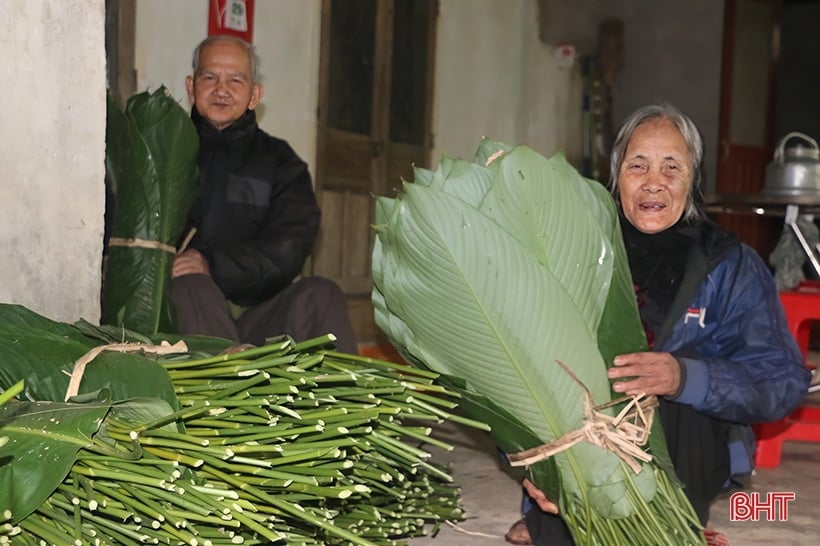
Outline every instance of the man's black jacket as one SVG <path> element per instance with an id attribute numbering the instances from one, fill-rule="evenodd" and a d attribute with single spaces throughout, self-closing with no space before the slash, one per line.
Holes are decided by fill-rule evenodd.
<path id="1" fill-rule="evenodd" d="M 254 305 L 270 298 L 290 283 L 300 271 L 312 248 L 320 222 L 320 213 L 307 166 L 284 140 L 272 137 L 259 128 L 253 111 L 249 111 L 241 118 L 221 131 L 217 130 L 194 109 L 191 114 L 200 138 L 199 166 L 200 172 L 199 190 L 190 213 L 189 225 L 198 229 L 188 248 L 198 249 L 208 260 L 212 277 L 228 299 L 242 306 Z"/>

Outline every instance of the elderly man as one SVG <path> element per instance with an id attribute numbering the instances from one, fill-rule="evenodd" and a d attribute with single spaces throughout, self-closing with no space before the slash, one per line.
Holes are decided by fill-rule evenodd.
<path id="1" fill-rule="evenodd" d="M 191 114 L 200 138 L 198 194 L 190 213 L 188 233 L 194 233 L 186 248 L 178 254 L 173 267 L 171 296 L 177 312 L 177 322 L 180 333 L 210 335 L 258 345 L 271 335 L 288 334 L 298 341 L 328 333 L 337 336 L 336 347 L 343 352 L 358 352 L 343 293 L 333 281 L 318 277 L 305 277 L 295 282 L 313 245 L 321 217 L 307 166 L 286 142 L 265 133 L 257 125 L 255 111 L 264 93 L 257 77 L 258 58 L 251 44 L 231 36 L 211 36 L 196 46 L 193 57 L 193 74 L 186 78 L 186 90 L 193 105 Z"/>

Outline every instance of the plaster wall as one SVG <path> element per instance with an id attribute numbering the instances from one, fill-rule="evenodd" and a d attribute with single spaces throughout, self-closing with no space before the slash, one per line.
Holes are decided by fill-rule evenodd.
<path id="1" fill-rule="evenodd" d="M 538 8 L 536 0 L 442 0 L 438 26 L 434 105 L 434 123 L 435 145 L 433 160 L 435 166 L 441 153 L 471 159 L 482 137 L 517 144 L 526 144 L 542 154 L 549 155 L 563 149 L 570 160 L 579 159 L 581 143 L 581 80 L 577 62 L 567 67 L 561 67 L 557 59 L 555 46 L 542 43 L 538 37 Z"/>
<path id="2" fill-rule="evenodd" d="M 3 0 L 0 4 L 0 70 L 6 77 L 0 114 L 0 230 L 0 302 L 21 304 L 52 319 L 69 322 L 82 318 L 98 322 L 103 230 L 104 190 L 105 91 L 104 0 Z"/>
<path id="3" fill-rule="evenodd" d="M 649 103 L 666 102 L 673 104 L 689 115 L 699 128 L 704 138 L 704 182 L 706 192 L 714 191 L 718 149 L 718 127 L 723 19 L 723 3 L 712 0 L 690 0 L 684 3 L 677 0 L 656 0 L 650 9 L 646 9 L 646 3 L 638 0 L 615 0 L 620 7 L 614 11 L 624 22 L 624 62 L 613 90 L 613 122 L 616 129 L 627 115 L 639 107 Z"/>

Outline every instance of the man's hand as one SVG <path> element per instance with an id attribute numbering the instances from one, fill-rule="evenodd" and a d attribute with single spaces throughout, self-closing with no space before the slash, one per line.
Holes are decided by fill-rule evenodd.
<path id="1" fill-rule="evenodd" d="M 632 395 L 642 393 L 659 396 L 672 395 L 678 391 L 681 381 L 680 363 L 670 353 L 646 352 L 618 355 L 613 361 L 614 366 L 608 370 L 608 377 L 613 380 L 620 380 L 613 383 L 613 389 L 617 392 Z"/>
<path id="2" fill-rule="evenodd" d="M 172 278 L 193 274 L 202 274 L 210 276 L 210 272 L 207 260 L 198 250 L 193 249 L 189 249 L 177 255 L 174 262 L 172 270 Z"/>
<path id="3" fill-rule="evenodd" d="M 548 513 L 557 514 L 559 510 L 557 505 L 548 498 L 543 491 L 537 488 L 532 482 L 525 478 L 523 481 L 523 485 L 530 497 L 534 500 L 541 510 Z"/>

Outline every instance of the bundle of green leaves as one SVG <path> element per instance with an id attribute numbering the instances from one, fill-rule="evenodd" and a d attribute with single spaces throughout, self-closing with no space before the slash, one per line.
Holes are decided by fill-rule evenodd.
<path id="1" fill-rule="evenodd" d="M 243 544 L 334 545 L 383 546 L 401 544 L 401 539 L 427 533 L 429 525 L 463 518 L 458 491 L 446 470 L 435 463 L 426 446 L 452 447 L 432 437 L 430 423 L 452 419 L 486 428 L 453 414 L 452 394 L 436 383 L 436 375 L 401 365 L 332 351 L 332 335 L 297 343 L 284 336 L 260 347 L 224 352 L 231 341 L 204 337 L 186 337 L 187 352 L 178 347 L 179 338 L 160 337 L 173 343 L 170 354 L 146 354 L 162 346 L 157 340 L 117 328 L 54 322 L 18 305 L 0 305 L 0 392 L 18 393 L 18 378 L 25 378 L 25 392 L 0 407 L 0 431 L 9 441 L 0 448 L 0 544 L 26 545 Z M 86 365 L 76 394 L 64 402 L 73 375 L 89 353 L 98 355 Z"/>
<path id="2" fill-rule="evenodd" d="M 493 439 L 507 454 L 523 451 L 561 438 L 584 425 L 586 391 L 597 406 L 614 400 L 606 372 L 615 355 L 648 349 L 637 309 L 614 201 L 601 183 L 583 178 L 560 153 L 548 159 L 526 146 L 509 146 L 486 139 L 481 144 L 473 162 L 444 156 L 436 171 L 416 168 L 414 183 L 404 183 L 398 197 L 378 197 L 376 208 L 376 240 L 372 263 L 376 322 L 407 360 L 447 376 L 467 400 L 460 405 L 475 417 L 491 425 Z M 640 464 L 637 474 L 614 452 L 584 441 L 528 468 L 530 478 L 556 501 L 578 544 L 698 544 L 704 541 L 695 516 L 672 472 L 659 420 L 655 420 L 646 450 L 655 459 Z M 602 412 L 614 416 L 624 405 L 616 404 Z M 569 367 L 576 378 L 562 369 L 558 361 Z"/>
<path id="3" fill-rule="evenodd" d="M 120 326 L 145 334 L 175 331 L 173 310 L 168 293 L 176 247 L 186 223 L 198 178 L 197 158 L 199 142 L 195 127 L 188 114 L 162 85 L 153 92 L 147 91 L 133 95 L 122 111 L 110 94 L 108 98 L 106 137 L 106 168 L 108 196 L 106 226 L 108 234 L 106 263 L 102 294 L 102 323 Z"/>

